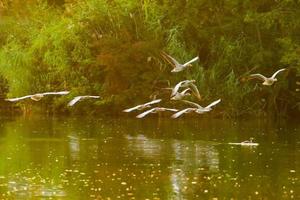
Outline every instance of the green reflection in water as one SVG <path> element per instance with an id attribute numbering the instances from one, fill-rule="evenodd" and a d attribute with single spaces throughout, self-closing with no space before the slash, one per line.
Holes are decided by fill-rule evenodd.
<path id="1" fill-rule="evenodd" d="M 299 198 L 300 156 L 299 130 L 300 125 L 294 124 L 279 124 L 275 125 L 267 121 L 243 121 L 237 122 L 226 120 L 199 119 L 195 120 L 187 119 L 180 120 L 160 119 L 152 118 L 141 120 L 123 118 L 113 119 L 35 118 L 23 119 L 1 120 L 0 125 L 0 199 L 45 199 L 49 198 L 62 199 L 231 199 L 295 199 Z M 260 146 L 254 147 L 248 147 L 229 145 L 228 142 L 240 142 L 248 139 L 253 136 Z"/>

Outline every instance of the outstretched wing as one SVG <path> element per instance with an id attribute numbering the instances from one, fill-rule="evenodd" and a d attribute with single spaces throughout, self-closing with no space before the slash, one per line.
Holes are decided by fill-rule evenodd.
<path id="1" fill-rule="evenodd" d="M 137 105 L 137 106 L 123 110 L 123 112 L 130 112 L 134 110 L 138 109 L 142 106 L 141 105 Z"/>
<path id="2" fill-rule="evenodd" d="M 196 103 L 186 100 L 180 100 L 182 101 L 193 106 L 197 108 L 203 109 L 203 107 Z"/>
<path id="3" fill-rule="evenodd" d="M 60 91 L 58 92 L 49 92 L 41 93 L 41 95 L 66 95 L 70 93 L 70 91 Z"/>
<path id="4" fill-rule="evenodd" d="M 30 98 L 34 95 L 29 95 L 25 96 L 16 98 L 4 99 L 7 101 L 14 102 L 28 98 Z"/>
<path id="5" fill-rule="evenodd" d="M 190 83 L 190 87 L 194 95 L 201 101 L 202 99 L 198 89 L 196 85 L 192 83 Z"/>
<path id="6" fill-rule="evenodd" d="M 277 74 L 281 72 L 286 70 L 286 68 L 282 68 L 284 69 L 281 69 L 277 71 L 273 74 L 271 78 L 275 78 Z"/>
<path id="7" fill-rule="evenodd" d="M 166 111 L 177 112 L 179 111 L 177 109 L 165 108 Z"/>
<path id="8" fill-rule="evenodd" d="M 184 95 L 186 94 L 184 93 L 186 93 L 190 90 L 192 89 L 188 88 L 184 90 L 180 93 Z"/>
<path id="9" fill-rule="evenodd" d="M 68 106 L 72 106 L 78 102 L 82 99 L 82 96 L 78 96 L 74 98 L 68 103 Z"/>
<path id="10" fill-rule="evenodd" d="M 216 105 L 221 102 L 221 99 L 219 99 L 213 102 L 207 106 L 206 107 L 206 108 L 210 108 Z"/>
<path id="11" fill-rule="evenodd" d="M 261 80 L 264 81 L 267 79 L 266 77 L 260 74 L 253 74 L 248 77 L 252 78 L 256 78 Z"/>
<path id="12" fill-rule="evenodd" d="M 144 117 L 155 110 L 157 108 L 153 108 L 151 109 L 146 111 L 136 116 L 136 118 L 143 118 Z"/>
<path id="13" fill-rule="evenodd" d="M 189 61 L 182 65 L 185 66 L 186 66 L 198 60 L 200 58 L 198 56 Z"/>
<path id="14" fill-rule="evenodd" d="M 152 101 L 144 104 L 145 106 L 154 104 L 158 103 L 163 99 L 156 99 Z"/>
<path id="15" fill-rule="evenodd" d="M 180 65 L 181 65 L 178 61 L 166 53 L 164 52 L 162 52 L 161 55 L 174 67 Z"/>
<path id="16" fill-rule="evenodd" d="M 182 114 L 187 113 L 195 109 L 193 108 L 187 108 L 185 109 L 184 109 L 172 115 L 171 118 L 177 118 L 182 115 Z"/>
<path id="17" fill-rule="evenodd" d="M 159 88 L 162 90 L 173 90 L 173 88 L 169 87 L 165 88 Z"/>
<path id="18" fill-rule="evenodd" d="M 86 96 L 86 98 L 93 98 L 97 99 L 101 97 L 99 96 Z"/>
<path id="19" fill-rule="evenodd" d="M 182 81 L 177 84 L 175 86 L 172 91 L 171 96 L 171 97 L 175 95 L 176 94 L 183 83 L 185 81 Z"/>

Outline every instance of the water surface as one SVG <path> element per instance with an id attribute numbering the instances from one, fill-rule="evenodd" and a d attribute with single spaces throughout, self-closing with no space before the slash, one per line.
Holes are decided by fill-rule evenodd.
<path id="1" fill-rule="evenodd" d="M 273 123 L 267 120 L 235 121 L 216 119 L 205 119 L 201 118 L 176 120 L 151 118 L 140 120 L 129 118 L 120 118 L 116 119 L 108 118 L 99 119 L 85 118 L 54 118 L 33 117 L 29 118 L 5 119 L 0 121 L 0 199 L 142 199 L 300 199 L 300 124 L 283 122 Z M 252 136 L 259 145 L 255 147 L 232 145 L 227 143 L 247 140 Z"/>

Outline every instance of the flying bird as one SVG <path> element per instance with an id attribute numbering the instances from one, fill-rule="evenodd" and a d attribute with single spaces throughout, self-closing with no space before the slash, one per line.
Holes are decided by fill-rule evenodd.
<path id="1" fill-rule="evenodd" d="M 284 68 L 282 69 L 281 69 L 277 71 L 270 77 L 265 77 L 264 75 L 260 74 L 253 74 L 248 77 L 252 78 L 256 78 L 261 80 L 264 82 L 261 84 L 268 86 L 274 85 L 272 84 L 278 80 L 275 78 L 277 75 L 278 74 L 281 72 L 287 70 Z"/>
<path id="2" fill-rule="evenodd" d="M 173 118 L 177 118 L 182 115 L 182 114 L 187 113 L 195 112 L 199 114 L 203 114 L 203 113 L 211 111 L 213 106 L 214 106 L 221 102 L 221 99 L 219 99 L 206 106 L 207 107 L 203 107 L 196 103 L 185 100 L 182 100 L 182 101 L 187 103 L 195 107 L 191 108 L 187 108 L 180 111 L 171 116 Z"/>
<path id="3" fill-rule="evenodd" d="M 44 96 L 51 95 L 66 95 L 70 93 L 69 91 L 61 91 L 59 92 L 53 92 L 37 93 L 38 94 L 29 95 L 21 97 L 16 98 L 4 99 L 7 101 L 14 102 L 29 98 L 35 101 L 37 101 L 41 100 Z"/>
<path id="4" fill-rule="evenodd" d="M 142 113 L 136 116 L 138 118 L 142 118 L 151 113 L 155 113 L 167 111 L 175 112 L 179 111 L 176 109 L 166 108 L 160 107 L 157 107 L 153 108 Z"/>
<path id="5" fill-rule="evenodd" d="M 166 53 L 164 52 L 162 52 L 161 55 L 174 67 L 172 71 L 170 72 L 178 72 L 182 71 L 188 67 L 193 66 L 190 64 L 198 60 L 199 58 L 198 56 L 183 64 L 181 64 L 175 59 Z"/>
<path id="6" fill-rule="evenodd" d="M 91 96 L 88 95 L 84 96 L 77 96 L 72 99 L 68 104 L 68 106 L 73 106 L 74 105 L 78 102 L 82 100 L 91 98 L 96 99 L 100 98 L 100 96 Z"/>
<path id="7" fill-rule="evenodd" d="M 172 91 L 171 96 L 171 98 L 175 96 L 178 92 L 179 88 L 184 87 L 184 88 L 189 87 L 191 90 L 194 96 L 195 96 L 200 100 L 202 100 L 202 98 L 197 87 L 194 83 L 197 81 L 193 80 L 185 80 L 183 81 L 182 81 L 175 85 L 175 86 Z"/>
<path id="8" fill-rule="evenodd" d="M 188 88 L 184 90 L 181 92 L 177 92 L 172 98 L 171 96 L 171 100 L 182 100 L 185 96 L 189 96 L 191 94 L 187 92 L 192 89 Z"/>
<path id="9" fill-rule="evenodd" d="M 148 102 L 144 104 L 138 105 L 134 107 L 123 110 L 123 112 L 130 112 L 136 110 L 143 110 L 143 109 L 151 107 L 152 104 L 155 104 L 160 102 L 162 100 L 160 99 L 156 99 L 150 102 Z"/>

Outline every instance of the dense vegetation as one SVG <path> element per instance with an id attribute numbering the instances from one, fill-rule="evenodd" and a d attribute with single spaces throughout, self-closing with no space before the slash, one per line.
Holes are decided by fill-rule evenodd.
<path id="1" fill-rule="evenodd" d="M 17 0 L 5 0 L 0 2 L 0 72 L 2 77 L 1 86 L 2 95 L 10 97 L 46 91 L 71 90 L 71 95 L 60 98 L 48 98 L 32 106 L 30 101 L 23 102 L 18 105 L 34 108 L 46 108 L 50 111 L 69 112 L 98 112 L 103 110 L 113 112 L 117 112 L 126 107 L 149 100 L 150 94 L 165 97 L 169 95 L 158 88 L 172 86 L 182 79 L 195 79 L 200 91 L 204 97 L 203 105 L 218 98 L 223 100 L 215 113 L 230 117 L 248 114 L 261 114 L 265 112 L 274 112 L 281 115 L 293 114 L 297 109 L 300 96 L 295 90 L 295 81 L 300 64 L 300 3 L 296 0 L 145 0 L 140 1 L 130 0 L 113 0 L 45 1 L 30 0 L 25 4 Z M 191 69 L 177 74 L 170 73 L 171 67 L 160 55 L 161 50 L 167 52 L 183 62 L 197 55 L 201 58 Z M 280 75 L 279 80 L 273 87 L 264 87 L 257 81 L 244 81 L 244 77 L 252 73 L 258 72 L 269 75 L 281 67 L 289 67 L 289 71 Z M 65 107 L 66 103 L 73 96 L 81 94 L 101 95 L 102 100 L 84 102 L 72 109 Z M 172 102 L 168 105 L 180 106 L 180 104 Z"/>

